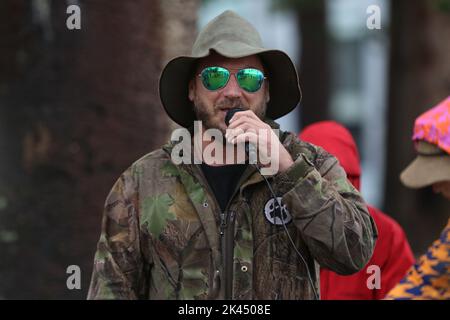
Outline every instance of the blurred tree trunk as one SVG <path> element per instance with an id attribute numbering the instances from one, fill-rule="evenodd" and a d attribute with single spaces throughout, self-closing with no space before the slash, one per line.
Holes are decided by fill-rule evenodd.
<path id="1" fill-rule="evenodd" d="M 40 298 L 85 299 L 89 284 L 95 247 L 99 236 L 102 208 L 106 196 L 116 179 L 133 161 L 164 143 L 170 135 L 170 123 L 160 103 L 158 92 L 158 79 L 164 63 L 170 56 L 189 52 L 196 32 L 195 25 L 198 0 L 144 1 L 78 1 L 81 9 L 81 30 L 67 30 L 67 1 L 2 0 L 0 6 L 0 36 L 5 45 L 0 52 L 0 130 L 0 253 L 0 298 Z M 66 267 L 77 264 L 81 269 L 82 289 L 70 291 L 66 286 Z M 178 26 L 167 33 L 167 17 Z M 178 37 L 184 39 L 175 46 L 170 42 Z"/>
<path id="2" fill-rule="evenodd" d="M 329 64 L 328 57 L 325 0 L 319 0 L 311 1 L 299 1 L 296 7 L 299 27 L 302 40 L 301 43 L 301 56 L 299 69 L 299 75 L 303 96 L 301 104 L 301 122 L 302 127 L 318 121 L 324 120 L 328 118 L 329 87 Z"/>
<path id="3" fill-rule="evenodd" d="M 450 209 L 450 204 L 439 196 L 432 194 L 430 188 L 423 190 L 416 191 L 406 188 L 400 183 L 399 174 L 415 157 L 414 147 L 411 141 L 413 125 L 416 117 L 442 100 L 450 94 L 450 42 L 448 38 L 450 31 L 450 14 L 439 10 L 437 5 L 440 1 L 417 1 L 397 0 L 391 1 L 392 7 L 391 53 L 389 107 L 388 122 L 386 197 L 386 210 L 394 216 L 405 229 L 415 253 L 422 253 L 438 235 L 445 225 Z"/>

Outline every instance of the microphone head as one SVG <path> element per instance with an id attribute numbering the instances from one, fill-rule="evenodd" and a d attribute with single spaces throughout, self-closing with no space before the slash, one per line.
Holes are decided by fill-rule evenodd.
<path id="1" fill-rule="evenodd" d="M 229 123 L 231 119 L 235 113 L 240 111 L 244 111 L 244 109 L 237 107 L 238 108 L 229 109 L 226 114 L 225 119 L 225 123 L 228 127 L 229 125 Z"/>

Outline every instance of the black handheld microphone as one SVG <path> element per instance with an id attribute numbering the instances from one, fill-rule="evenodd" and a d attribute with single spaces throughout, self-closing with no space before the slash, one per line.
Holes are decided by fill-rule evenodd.
<path id="1" fill-rule="evenodd" d="M 244 111 L 244 109 L 237 107 L 235 108 L 229 109 L 226 114 L 225 119 L 225 123 L 228 127 L 231 119 L 234 115 L 236 113 L 242 111 Z"/>
<path id="2" fill-rule="evenodd" d="M 256 160 L 256 149 L 254 145 L 249 143 L 250 142 L 245 142 L 245 151 L 250 159 L 253 160 L 253 159 Z M 244 111 L 244 109 L 237 107 L 238 108 L 229 109 L 226 114 L 225 119 L 225 123 L 228 127 L 230 122 L 230 121 L 234 114 L 241 111 Z"/>

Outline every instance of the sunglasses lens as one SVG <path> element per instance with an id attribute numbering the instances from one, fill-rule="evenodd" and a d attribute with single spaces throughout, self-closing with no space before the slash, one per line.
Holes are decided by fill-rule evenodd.
<path id="1" fill-rule="evenodd" d="M 236 74 L 237 80 L 241 88 L 249 92 L 254 92 L 258 91 L 261 87 L 264 80 L 264 75 L 260 70 L 249 68 L 245 68 L 247 69 L 242 69 Z"/>
<path id="2" fill-rule="evenodd" d="M 217 90 L 223 87 L 227 84 L 230 74 L 228 70 L 224 68 L 218 67 L 209 67 L 204 69 L 201 73 L 201 77 L 203 85 L 209 90 Z"/>

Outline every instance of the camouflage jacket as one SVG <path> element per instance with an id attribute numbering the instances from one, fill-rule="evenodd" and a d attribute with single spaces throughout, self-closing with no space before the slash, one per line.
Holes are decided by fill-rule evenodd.
<path id="1" fill-rule="evenodd" d="M 289 241 L 285 228 L 273 217 L 274 201 L 263 179 L 253 166 L 247 166 L 225 211 L 221 211 L 199 165 L 191 164 L 174 165 L 170 156 L 174 143 L 169 143 L 162 148 L 145 155 L 123 173 L 113 187 L 105 203 L 101 235 L 97 248 L 88 299 L 313 299 L 314 295 L 308 280 L 306 267 Z M 294 163 L 288 170 L 268 178 L 284 209 L 282 213 L 289 216 L 285 223 L 291 237 L 307 263 L 317 292 L 319 291 L 319 265 L 341 274 L 352 274 L 362 269 L 371 257 L 377 232 L 375 225 L 360 194 L 346 179 L 346 175 L 336 159 L 319 147 L 300 141 L 293 133 L 281 132 L 280 139 L 292 156 Z"/>

